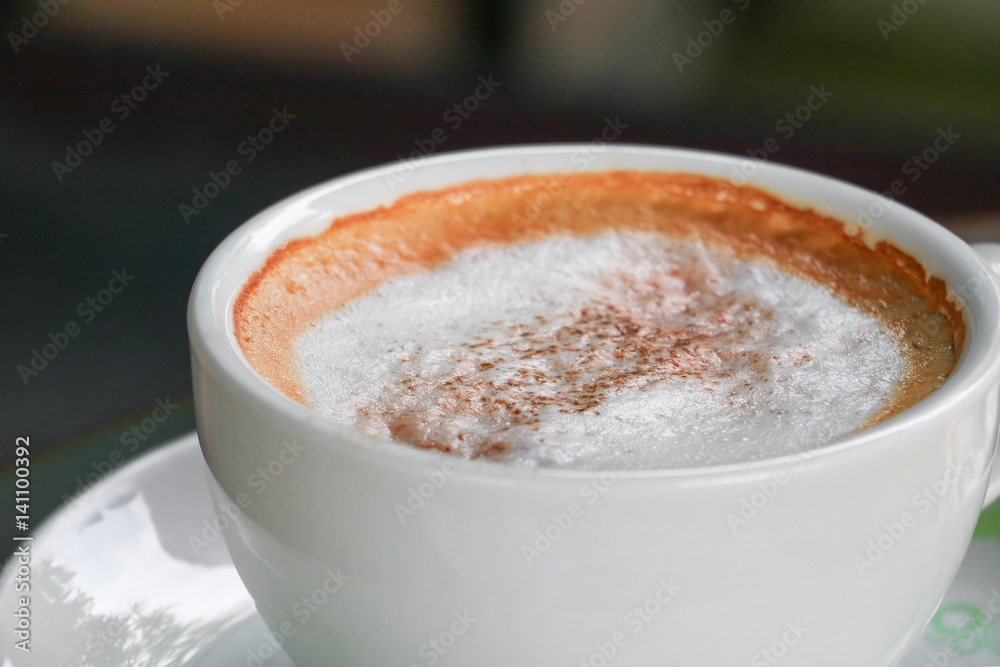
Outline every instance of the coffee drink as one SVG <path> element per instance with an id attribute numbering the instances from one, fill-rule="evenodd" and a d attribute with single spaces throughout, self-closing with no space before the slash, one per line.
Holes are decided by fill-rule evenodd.
<path id="1" fill-rule="evenodd" d="M 409 195 L 390 206 L 338 219 L 321 235 L 291 242 L 273 254 L 245 286 L 234 308 L 234 329 L 248 362 L 277 389 L 328 417 L 400 444 L 519 465 L 598 470 L 688 468 L 749 461 L 808 451 L 885 420 L 920 401 L 943 382 L 954 367 L 964 337 L 963 318 L 944 286 L 909 255 L 836 220 L 780 201 L 762 191 L 696 175 L 647 172 L 609 172 L 564 176 L 528 175 Z"/>

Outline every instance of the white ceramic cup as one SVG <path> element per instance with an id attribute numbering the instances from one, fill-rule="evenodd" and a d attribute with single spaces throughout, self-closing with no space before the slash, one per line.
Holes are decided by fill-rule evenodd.
<path id="1" fill-rule="evenodd" d="M 689 150 L 594 143 L 501 148 L 445 154 L 411 164 L 388 165 L 332 180 L 295 195 L 254 217 L 228 237 L 208 259 L 194 286 L 189 312 L 198 429 L 220 518 L 234 563 L 275 639 L 302 666 L 603 667 L 697 666 L 880 667 L 894 664 L 930 618 L 961 563 L 986 495 L 996 448 L 1000 373 L 1000 284 L 987 261 L 956 237 L 917 212 L 844 182 L 793 168 Z M 232 305 L 246 279 L 286 240 L 320 233 L 336 217 L 388 203 L 402 195 L 482 178 L 617 169 L 683 171 L 742 181 L 851 223 L 862 221 L 871 237 L 888 239 L 946 282 L 964 301 L 968 329 L 964 351 L 952 376 L 926 400 L 894 418 L 804 456 L 685 470 L 605 473 L 520 469 L 492 462 L 469 461 L 382 441 L 322 417 L 278 392 L 248 365 L 233 334 Z M 247 651 L 247 666 L 266 660 L 269 648 Z M 989 499 L 1000 494 L 996 478 Z"/>

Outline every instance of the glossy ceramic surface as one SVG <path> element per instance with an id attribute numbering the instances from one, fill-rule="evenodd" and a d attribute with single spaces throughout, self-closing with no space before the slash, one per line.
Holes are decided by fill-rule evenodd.
<path id="1" fill-rule="evenodd" d="M 240 657 L 266 630 L 231 563 L 222 538 L 204 530 L 215 519 L 205 483 L 206 469 L 194 433 L 135 461 L 67 504 L 36 533 L 31 543 L 30 584 L 31 633 L 30 652 L 21 652 L 6 640 L 0 649 L 4 665 L 23 667 L 101 667 L 239 664 Z M 0 594 L 0 610 L 8 620 L 17 608 L 16 563 L 10 561 L 4 571 Z M 275 667 L 292 665 L 282 652 L 283 661 L 267 663 Z"/>
<path id="2" fill-rule="evenodd" d="M 347 665 L 546 666 L 553 664 L 616 665 L 769 664 L 778 655 L 785 666 L 895 665 L 932 615 L 959 566 L 984 501 L 996 445 L 1000 337 L 997 277 L 969 246 L 916 212 L 840 181 L 776 165 L 753 163 L 749 183 L 854 223 L 866 211 L 869 238 L 889 238 L 953 287 L 966 304 L 970 334 L 959 367 L 940 390 L 908 412 L 808 455 L 703 469 L 614 474 L 515 469 L 494 463 L 457 460 L 384 442 L 322 418 L 280 394 L 251 370 L 232 336 L 231 305 L 242 283 L 282 242 L 319 231 L 339 215 L 387 203 L 404 193 L 486 177 L 626 168 L 696 172 L 726 178 L 746 171 L 743 158 L 647 147 L 574 145 L 496 149 L 443 155 L 413 165 L 393 165 L 330 181 L 280 202 L 235 231 L 207 261 L 193 291 L 189 315 L 199 433 L 209 467 L 213 500 L 236 524 L 225 536 L 234 562 L 271 631 L 288 635 L 287 652 L 305 665 L 331 664 L 331 649 Z"/>
<path id="3" fill-rule="evenodd" d="M 207 468 L 193 433 L 163 447 L 111 475 L 47 521 L 36 534 L 33 547 L 41 562 L 58 561 L 58 565 L 36 568 L 37 588 L 31 592 L 34 617 L 32 652 L 15 651 L 9 641 L 0 645 L 0 663 L 5 667 L 68 667 L 72 666 L 143 667 L 293 667 L 257 613 L 221 543 L 207 526 L 228 530 L 204 489 Z M 991 508 L 994 524 L 974 540 L 957 578 L 928 628 L 903 662 L 901 667 L 924 667 L 944 662 L 948 667 L 975 667 L 1000 664 L 1000 506 Z M 17 606 L 13 563 L 8 563 L 0 579 L 0 612 L 9 618 Z M 335 648 L 328 653 L 329 663 L 341 665 Z"/>

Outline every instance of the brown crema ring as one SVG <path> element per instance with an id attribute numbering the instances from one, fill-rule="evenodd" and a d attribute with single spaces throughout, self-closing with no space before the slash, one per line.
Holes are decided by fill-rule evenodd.
<path id="1" fill-rule="evenodd" d="M 918 261 L 884 240 L 871 244 L 841 221 L 783 202 L 761 190 L 703 176 L 683 173 L 618 171 L 567 175 L 530 175 L 482 181 L 408 195 L 388 206 L 339 218 L 318 236 L 295 240 L 278 249 L 246 283 L 234 306 L 234 330 L 246 359 L 259 374 L 289 397 L 308 405 L 296 367 L 293 342 L 303 328 L 393 277 L 432 269 L 470 248 L 532 241 L 565 234 L 582 235 L 614 230 L 651 232 L 725 248 L 742 258 L 769 262 L 790 273 L 814 280 L 881 322 L 897 340 L 908 369 L 893 399 L 871 423 L 877 423 L 914 405 L 938 387 L 953 370 L 965 336 L 964 319 L 940 279 L 928 275 Z"/>

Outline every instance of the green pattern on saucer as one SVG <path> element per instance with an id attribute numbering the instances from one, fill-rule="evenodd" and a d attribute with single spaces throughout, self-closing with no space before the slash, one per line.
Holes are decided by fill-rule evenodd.
<path id="1" fill-rule="evenodd" d="M 984 538 L 988 537 L 1000 539 L 1000 500 L 986 508 L 980 517 L 974 535 L 975 538 Z"/>

